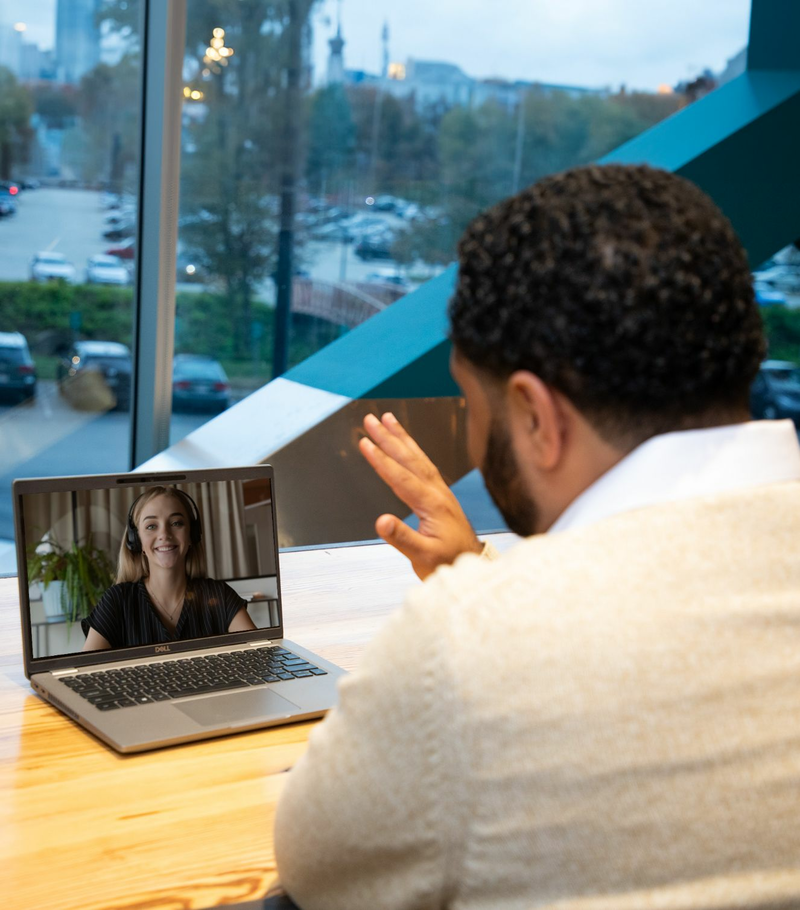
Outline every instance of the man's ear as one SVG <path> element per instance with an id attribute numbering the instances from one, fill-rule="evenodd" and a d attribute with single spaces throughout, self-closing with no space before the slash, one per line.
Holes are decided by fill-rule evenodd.
<path id="1" fill-rule="evenodd" d="M 511 434 L 520 455 L 524 455 L 541 470 L 548 471 L 558 466 L 563 456 L 567 421 L 560 395 L 534 374 L 523 370 L 511 374 L 507 381 L 506 390 Z"/>

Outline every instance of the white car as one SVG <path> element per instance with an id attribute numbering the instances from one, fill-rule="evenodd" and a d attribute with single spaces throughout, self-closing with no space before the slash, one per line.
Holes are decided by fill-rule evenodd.
<path id="1" fill-rule="evenodd" d="M 75 266 L 68 260 L 64 254 L 55 252 L 38 252 L 32 257 L 30 269 L 30 280 L 35 281 L 61 280 L 74 283 L 76 275 Z"/>
<path id="2" fill-rule="evenodd" d="M 772 287 L 781 292 L 793 294 L 800 293 L 800 266 L 794 265 L 779 264 L 753 274 L 755 281 Z"/>
<path id="3" fill-rule="evenodd" d="M 90 257 L 87 262 L 86 275 L 86 283 L 112 285 L 127 285 L 130 281 L 130 274 L 128 270 L 119 258 L 109 255 L 100 254 Z"/>

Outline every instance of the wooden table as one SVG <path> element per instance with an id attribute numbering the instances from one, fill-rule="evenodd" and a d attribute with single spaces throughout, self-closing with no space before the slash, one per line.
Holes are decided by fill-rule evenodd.
<path id="1" fill-rule="evenodd" d="M 272 838 L 274 806 L 287 772 L 305 749 L 312 723 L 302 723 L 130 756 L 117 754 L 34 695 L 22 671 L 17 579 L 0 579 L 0 900 L 3 910 L 93 910 L 112 908 L 204 908 L 262 897 L 276 879 Z M 405 559 L 383 544 L 292 552 L 281 555 L 285 635 L 350 671 L 389 613 L 401 604 L 405 590 L 418 582 Z M 492 535 L 493 544 L 503 550 L 514 541 L 513 535 Z"/>

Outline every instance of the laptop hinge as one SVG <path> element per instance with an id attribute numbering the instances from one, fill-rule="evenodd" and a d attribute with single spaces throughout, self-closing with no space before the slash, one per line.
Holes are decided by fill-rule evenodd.
<path id="1" fill-rule="evenodd" d="M 62 670 L 57 670 L 52 672 L 53 677 L 60 677 L 68 675 L 73 675 L 77 673 L 77 668 L 73 667 Z"/>

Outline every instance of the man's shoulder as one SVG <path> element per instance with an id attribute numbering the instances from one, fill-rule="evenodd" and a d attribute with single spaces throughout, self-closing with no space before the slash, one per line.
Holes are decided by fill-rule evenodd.
<path id="1" fill-rule="evenodd" d="M 628 511 L 581 527 L 554 534 L 537 534 L 525 539 L 490 561 L 470 554 L 462 556 L 451 566 L 442 567 L 408 598 L 434 615 L 454 604 L 460 613 L 473 607 L 481 611 L 489 602 L 502 602 L 510 611 L 535 599 L 579 596 L 584 589 L 623 583 L 626 578 L 673 574 L 683 558 L 704 559 L 710 568 L 717 562 L 729 564 L 732 554 L 741 554 L 743 573 L 754 560 L 770 559 L 782 541 L 795 540 L 800 532 L 800 481 L 748 488 L 707 497 L 689 499 Z"/>

